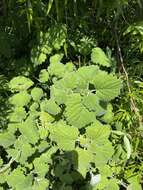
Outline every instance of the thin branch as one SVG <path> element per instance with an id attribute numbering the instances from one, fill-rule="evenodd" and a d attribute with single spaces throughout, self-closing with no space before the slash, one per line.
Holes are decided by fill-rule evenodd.
<path id="1" fill-rule="evenodd" d="M 123 57 L 122 55 L 121 48 L 119 42 L 118 33 L 117 35 L 117 30 L 115 27 L 115 36 L 116 40 L 115 38 L 117 45 L 117 51 L 120 63 L 120 64 L 125 75 L 125 77 L 127 85 L 128 91 L 131 96 L 132 92 L 132 91 L 130 87 L 129 79 L 128 74 L 125 68 L 124 63 Z M 133 110 L 134 112 L 138 118 L 139 124 L 139 126 L 142 126 L 142 118 L 139 113 L 139 111 L 137 107 L 136 102 L 134 98 L 135 97 L 131 97 L 130 95 L 131 108 L 132 112 Z"/>

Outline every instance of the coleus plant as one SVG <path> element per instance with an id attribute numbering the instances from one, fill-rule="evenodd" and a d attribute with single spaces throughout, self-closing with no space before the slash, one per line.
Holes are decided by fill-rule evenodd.
<path id="1" fill-rule="evenodd" d="M 99 66 L 110 67 L 111 62 L 100 48 L 94 48 L 91 55 L 92 65 L 83 67 L 76 69 L 72 62 L 62 64 L 61 61 L 63 55 L 59 54 L 50 57 L 50 64 L 47 69 L 42 69 L 39 75 L 39 83 L 35 85 L 32 80 L 23 76 L 17 76 L 10 81 L 9 86 L 13 95 L 9 98 L 9 102 L 12 106 L 12 109 L 8 116 L 9 122 L 6 130 L 0 133 L 0 143 L 7 155 L 7 163 L 3 163 L 3 158 L 0 159 L 0 182 L 1 186 L 0 189 L 11 188 L 14 190 L 44 190 L 48 189 L 57 190 L 63 190 L 82 189 L 88 190 L 92 189 L 101 190 L 119 190 L 118 170 L 111 165 L 114 153 L 114 147 L 109 139 L 111 132 L 111 128 L 110 124 L 113 116 L 112 107 L 110 101 L 119 95 L 121 87 L 121 80 L 117 78 L 114 74 L 101 70 Z"/>

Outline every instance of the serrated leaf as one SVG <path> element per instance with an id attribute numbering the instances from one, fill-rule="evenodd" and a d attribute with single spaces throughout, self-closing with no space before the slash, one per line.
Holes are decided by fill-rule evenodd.
<path id="1" fill-rule="evenodd" d="M 109 74 L 105 72 L 101 71 L 102 72 L 99 72 L 94 78 L 92 82 L 94 86 L 95 84 L 96 94 L 100 100 L 107 101 L 109 101 L 113 99 L 119 95 L 120 94 L 121 84 L 121 80 L 117 79 L 117 77 L 111 74 Z"/>
<path id="2" fill-rule="evenodd" d="M 15 135 L 10 132 L 2 132 L 4 133 L 0 133 L 0 146 L 2 146 L 6 148 L 13 144 L 14 144 L 14 143 L 16 139 Z"/>
<path id="3" fill-rule="evenodd" d="M 14 105 L 15 106 L 19 106 L 20 107 L 28 105 L 29 101 L 30 103 L 31 97 L 26 91 L 21 91 L 23 92 L 20 92 L 14 95 L 9 99 L 10 103 Z"/>
<path id="4" fill-rule="evenodd" d="M 54 125 L 49 128 L 50 134 L 51 139 L 57 143 L 59 148 L 65 150 L 73 150 L 75 147 L 75 143 L 78 137 L 78 129 L 71 126 L 66 125 L 62 124 L 58 123 L 60 124 L 57 123 L 57 125 Z"/>
<path id="5" fill-rule="evenodd" d="M 26 160 L 27 162 L 28 157 L 29 157 L 34 153 L 35 149 L 31 147 L 31 145 L 22 140 L 20 143 L 19 140 L 17 140 L 14 145 L 15 147 L 15 149 L 13 148 L 8 149 L 7 152 L 8 153 L 10 157 L 14 158 L 16 161 L 22 163 L 20 164 L 25 164 Z M 17 156 L 19 153 L 20 151 L 20 155 L 18 158 Z"/>
<path id="6" fill-rule="evenodd" d="M 63 56 L 63 54 L 56 54 L 50 57 L 50 66 L 48 68 L 49 74 L 52 76 L 56 76 L 58 78 L 62 78 L 67 74 L 73 71 L 74 69 L 74 65 L 70 62 L 66 64 L 65 65 L 61 63 L 61 60 Z"/>
<path id="7" fill-rule="evenodd" d="M 43 127 L 47 127 L 49 123 L 53 122 L 55 119 L 55 118 L 48 113 L 43 111 L 41 111 L 40 114 L 40 118 L 39 118 Z"/>
<path id="8" fill-rule="evenodd" d="M 35 103 L 32 103 L 30 107 L 30 111 L 37 111 L 39 107 L 39 103 L 37 102 L 33 102 Z"/>
<path id="9" fill-rule="evenodd" d="M 95 95 L 93 94 L 89 94 L 88 96 L 84 96 L 83 100 L 83 104 L 90 110 L 88 111 L 94 111 L 98 117 L 99 116 L 100 116 L 105 114 L 106 110 L 101 106 L 99 98 Z"/>
<path id="10" fill-rule="evenodd" d="M 36 88 L 33 88 L 31 92 L 31 97 L 32 95 L 33 100 L 38 101 L 40 101 L 41 97 L 42 99 L 43 94 L 43 90 L 40 88 L 34 87 Z"/>
<path id="11" fill-rule="evenodd" d="M 110 134 L 110 130 L 109 126 L 102 125 L 102 124 L 97 121 L 96 120 L 95 124 L 94 124 L 86 129 L 86 135 L 89 140 L 92 143 L 89 143 L 88 150 L 92 151 L 95 155 L 95 162 L 97 167 L 103 166 L 102 165 L 107 163 L 107 162 L 112 156 L 114 152 L 114 150 L 111 143 L 108 139 Z"/>
<path id="12" fill-rule="evenodd" d="M 41 102 L 40 107 L 41 107 L 41 111 L 45 111 L 49 113 L 50 114 L 55 115 L 59 114 L 61 110 L 59 106 L 57 105 L 53 99 L 48 99 L 50 100 L 43 100 L 45 101 Z"/>
<path id="13" fill-rule="evenodd" d="M 79 68 L 76 73 L 77 73 L 78 83 L 78 88 L 84 89 L 89 87 L 88 86 L 90 82 L 96 75 L 99 71 L 99 67 L 98 66 L 94 66 L 92 65 L 90 66 L 84 66 Z"/>
<path id="14" fill-rule="evenodd" d="M 11 80 L 9 85 L 11 90 L 14 91 L 21 91 L 29 89 L 33 84 L 33 83 L 30 79 L 23 76 L 17 76 L 19 77 L 15 77 Z"/>
<path id="15" fill-rule="evenodd" d="M 21 122 L 25 119 L 27 115 L 25 109 L 26 108 L 21 107 L 17 107 L 12 111 L 14 112 L 10 113 L 8 117 L 11 122 Z"/>
<path id="16" fill-rule="evenodd" d="M 113 118 L 114 115 L 112 111 L 113 109 L 112 105 L 110 103 L 109 105 L 108 103 L 106 112 L 101 118 L 101 119 L 103 122 L 108 123 L 108 124 L 112 122 Z"/>
<path id="17" fill-rule="evenodd" d="M 41 126 L 40 128 L 39 126 L 39 135 L 41 139 L 46 139 L 49 134 L 49 131 L 45 128 Z"/>
<path id="18" fill-rule="evenodd" d="M 90 151 L 79 148 L 76 148 L 75 151 L 77 151 L 78 157 L 78 170 L 81 175 L 82 173 L 82 175 L 85 179 L 87 171 L 89 171 L 90 166 L 90 162 L 94 161 L 93 160 L 93 155 Z"/>
<path id="19" fill-rule="evenodd" d="M 21 169 L 20 168 L 18 168 L 14 170 L 7 176 L 7 182 L 9 186 L 17 190 L 28 190 L 26 189 L 30 190 L 30 189 L 32 185 L 32 177 L 31 175 L 25 176 Z"/>
<path id="20" fill-rule="evenodd" d="M 3 164 L 3 160 L 0 156 L 0 169 Z"/>
<path id="21" fill-rule="evenodd" d="M 43 48 L 41 47 L 37 46 L 39 47 L 34 47 L 31 52 L 31 60 L 36 66 L 42 64 L 44 61 L 45 63 L 45 61 L 47 58 L 47 56 L 45 52 L 42 52 L 39 50 Z M 47 47 L 47 54 L 50 54 L 52 50 L 50 46 L 48 49 Z"/>
<path id="22" fill-rule="evenodd" d="M 40 158 L 36 158 L 33 163 L 34 165 L 34 172 L 37 173 L 38 177 L 40 178 L 44 178 L 49 169 L 48 163 L 41 162 L 41 159 Z"/>
<path id="23" fill-rule="evenodd" d="M 93 112 L 89 112 L 87 108 L 86 110 L 86 107 L 82 104 L 82 100 L 80 94 L 74 94 L 67 100 L 65 114 L 66 118 L 69 123 L 70 124 L 78 128 L 80 128 L 84 127 L 89 124 L 93 122 L 96 118 L 95 119 L 95 114 Z"/>
<path id="24" fill-rule="evenodd" d="M 47 149 L 50 148 L 50 144 L 46 141 L 41 141 L 41 143 L 39 144 L 37 148 L 38 148 L 38 152 L 41 153 Z"/>
<path id="25" fill-rule="evenodd" d="M 61 89 L 55 88 L 54 84 L 51 88 L 50 92 L 51 96 L 55 101 L 58 105 L 63 104 L 65 103 L 67 99 L 67 95 L 64 89 Z"/>
<path id="26" fill-rule="evenodd" d="M 48 82 L 49 78 L 49 74 L 47 70 L 46 69 L 42 69 L 40 72 L 39 77 L 39 81 L 43 83 Z"/>
<path id="27" fill-rule="evenodd" d="M 63 56 L 63 54 L 56 54 L 50 57 L 50 67 L 49 65 L 48 70 L 51 76 L 53 76 L 62 77 L 64 73 L 65 67 L 64 69 L 64 64 L 61 63 L 61 60 Z"/>
<path id="28" fill-rule="evenodd" d="M 93 49 L 92 50 L 91 57 L 91 61 L 96 64 L 98 64 L 102 66 L 111 67 L 111 63 L 110 59 L 109 59 L 101 48 L 97 47 Z"/>
<path id="29" fill-rule="evenodd" d="M 34 144 L 38 141 L 39 137 L 38 131 L 36 125 L 34 121 L 33 122 L 30 118 L 28 119 L 20 125 L 19 129 L 22 134 L 27 140 L 28 142 Z"/>

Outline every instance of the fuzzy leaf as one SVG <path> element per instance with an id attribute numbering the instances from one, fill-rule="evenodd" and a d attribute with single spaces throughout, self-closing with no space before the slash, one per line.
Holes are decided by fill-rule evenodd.
<path id="1" fill-rule="evenodd" d="M 46 69 L 42 69 L 40 72 L 39 77 L 40 82 L 41 82 L 43 83 L 48 82 L 49 78 L 49 74 L 47 70 Z"/>
<path id="2" fill-rule="evenodd" d="M 84 127 L 89 124 L 95 120 L 95 114 L 93 112 L 89 112 L 87 108 L 86 110 L 86 107 L 82 104 L 82 100 L 80 95 L 78 94 L 73 94 L 68 100 L 66 104 L 66 109 L 65 114 L 66 118 L 69 123 L 70 124 L 78 128 L 80 128 Z"/>
<path id="3" fill-rule="evenodd" d="M 121 87 L 121 80 L 117 79 L 117 77 L 111 74 L 109 74 L 105 72 L 101 71 L 102 72 L 99 72 L 94 78 L 92 82 L 94 86 L 95 84 L 96 94 L 100 100 L 107 101 L 109 101 L 113 99 L 119 95 Z"/>
<path id="4" fill-rule="evenodd" d="M 91 143 L 89 143 L 88 149 L 94 153 L 95 153 L 95 161 L 96 165 L 100 167 L 101 165 L 106 164 L 109 159 L 110 159 L 114 152 L 113 149 L 111 142 L 108 139 L 110 134 L 110 130 L 109 126 L 102 125 L 102 124 L 97 121 L 94 124 L 86 129 L 86 133 L 87 139 L 88 137 L 90 142 L 91 140 Z"/>
<path id="5" fill-rule="evenodd" d="M 34 122 L 35 121 L 30 120 L 32 119 L 28 119 L 20 125 L 19 129 L 22 134 L 27 140 L 27 142 L 34 144 L 38 141 L 39 137 L 38 131 L 36 126 Z"/>
<path id="6" fill-rule="evenodd" d="M 97 47 L 93 49 L 92 48 L 91 60 L 93 63 L 98 64 L 102 66 L 110 67 L 111 65 L 111 61 L 110 60 L 106 55 L 102 49 L 98 47 Z"/>
<path id="7" fill-rule="evenodd" d="M 96 115 L 99 116 L 103 115 L 106 111 L 100 104 L 100 102 L 97 96 L 93 94 L 89 94 L 89 95 L 84 97 L 83 99 L 83 103 L 89 110 L 90 111 L 95 111 Z"/>
<path id="8" fill-rule="evenodd" d="M 90 151 L 79 148 L 74 149 L 77 151 L 78 157 L 78 170 L 81 175 L 82 173 L 82 175 L 85 179 L 87 171 L 89 171 L 90 166 L 90 162 L 94 161 L 93 160 L 93 156 L 91 152 Z"/>
<path id="9" fill-rule="evenodd" d="M 10 132 L 3 132 L 5 133 L 0 133 L 0 146 L 2 146 L 6 148 L 14 143 L 16 139 L 14 135 Z"/>
<path id="10" fill-rule="evenodd" d="M 20 106 L 18 107 L 22 106 L 20 107 L 25 106 L 30 102 L 31 99 L 31 96 L 25 91 L 23 91 L 18 93 L 17 93 L 14 95 L 9 99 L 10 103 L 14 105 L 15 106 Z"/>
<path id="11" fill-rule="evenodd" d="M 32 185 L 32 177 L 31 175 L 25 176 L 21 169 L 19 168 L 18 168 L 14 170 L 7 176 L 7 181 L 9 185 L 10 186 L 14 189 L 19 190 L 30 190 Z"/>
<path id="12" fill-rule="evenodd" d="M 33 88 L 31 92 L 31 97 L 32 95 L 33 100 L 38 101 L 42 98 L 43 94 L 43 90 L 40 88 L 34 87 L 36 88 Z"/>
<path id="13" fill-rule="evenodd" d="M 23 76 L 17 76 L 19 77 L 15 77 L 10 81 L 10 85 L 9 85 L 11 90 L 14 91 L 21 91 L 29 89 L 33 84 L 33 83 L 30 79 Z"/>
<path id="14" fill-rule="evenodd" d="M 78 132 L 77 128 L 75 128 L 71 126 L 60 124 L 56 124 L 58 125 L 54 125 L 49 128 L 50 134 L 51 139 L 57 143 L 59 148 L 65 150 L 73 150 L 75 147 L 75 141 L 77 140 L 78 136 Z"/>
<path id="15" fill-rule="evenodd" d="M 59 114 L 61 110 L 59 106 L 56 104 L 54 100 L 50 99 L 49 100 L 45 100 L 41 103 L 40 107 L 41 105 L 41 110 L 44 111 L 48 112 L 50 114 L 55 115 Z"/>
<path id="16" fill-rule="evenodd" d="M 13 112 L 9 114 L 9 118 L 11 122 L 21 122 L 25 119 L 27 114 L 26 113 L 25 108 L 21 107 L 16 107 L 13 111 Z"/>

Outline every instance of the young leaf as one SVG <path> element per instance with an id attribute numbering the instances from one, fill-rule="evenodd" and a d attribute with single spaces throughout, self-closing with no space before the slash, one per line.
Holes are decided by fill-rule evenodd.
<path id="1" fill-rule="evenodd" d="M 41 97 L 42 99 L 43 94 L 43 90 L 40 88 L 34 87 L 36 88 L 33 88 L 31 92 L 31 97 L 32 95 L 33 100 L 38 101 L 40 101 Z"/>

